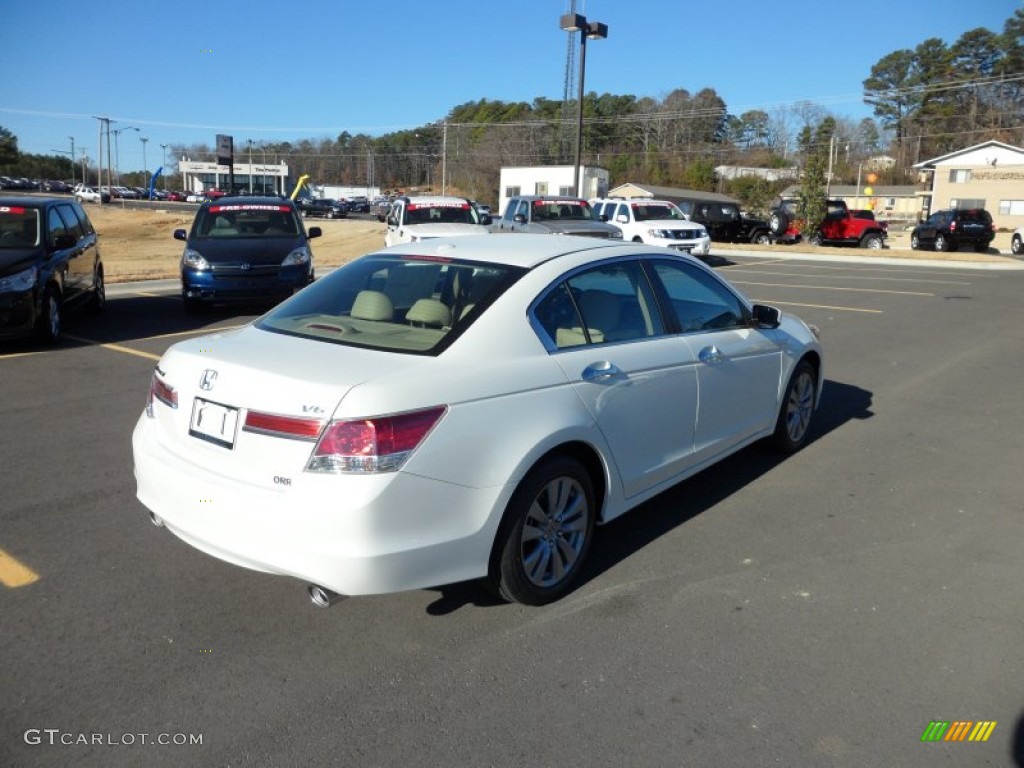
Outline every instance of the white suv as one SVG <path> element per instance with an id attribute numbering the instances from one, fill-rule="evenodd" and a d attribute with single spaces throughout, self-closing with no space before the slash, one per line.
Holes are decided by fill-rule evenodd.
<path id="1" fill-rule="evenodd" d="M 598 217 L 620 229 L 625 240 L 666 247 L 700 256 L 709 255 L 711 240 L 704 226 L 688 219 L 676 205 L 669 201 L 641 198 L 627 199 L 611 198 L 607 199 L 593 199 L 589 201 Z"/>
<path id="2" fill-rule="evenodd" d="M 106 192 L 101 193 L 99 189 L 93 186 L 83 183 L 75 184 L 72 194 L 80 204 L 86 202 L 103 203 L 110 202 L 109 194 Z"/>
<path id="3" fill-rule="evenodd" d="M 440 196 L 400 197 L 395 200 L 387 216 L 387 230 L 384 246 L 389 247 L 402 243 L 415 242 L 435 238 L 490 233 L 491 216 L 479 214 L 475 206 L 466 198 Z"/>

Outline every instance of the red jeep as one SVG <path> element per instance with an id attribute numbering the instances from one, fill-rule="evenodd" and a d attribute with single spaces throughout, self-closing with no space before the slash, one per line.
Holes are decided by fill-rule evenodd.
<path id="1" fill-rule="evenodd" d="M 828 200 L 826 216 L 814 231 L 803 237 L 806 222 L 800 213 L 798 200 L 783 200 L 773 205 L 769 219 L 770 229 L 775 241 L 785 243 L 795 243 L 805 238 L 810 245 L 850 246 L 880 249 L 884 247 L 887 234 L 886 227 L 873 219 L 866 219 L 851 212 L 843 200 Z"/>

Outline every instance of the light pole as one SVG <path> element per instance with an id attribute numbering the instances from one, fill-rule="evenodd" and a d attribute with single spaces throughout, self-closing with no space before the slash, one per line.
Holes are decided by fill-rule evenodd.
<path id="1" fill-rule="evenodd" d="M 565 31 L 573 32 L 580 31 L 580 61 L 579 72 L 577 130 L 575 147 L 574 186 L 577 198 L 583 196 L 580 177 L 582 142 L 584 88 L 585 70 L 586 46 L 587 39 L 605 39 L 608 35 L 608 25 L 598 22 L 588 22 L 584 15 L 571 13 L 560 16 L 560 28 Z"/>
<path id="2" fill-rule="evenodd" d="M 119 170 L 119 156 L 118 137 L 121 132 L 128 130 L 132 130 L 140 132 L 140 129 L 136 127 L 127 126 L 122 128 L 114 129 L 110 131 L 114 137 L 114 174 L 117 184 L 120 185 Z"/>
<path id="3" fill-rule="evenodd" d="M 160 144 L 162 151 L 162 167 L 166 170 L 167 166 L 166 157 L 166 151 L 169 145 L 165 144 Z M 167 174 L 166 171 L 163 175 L 163 188 L 166 193 L 166 184 Z"/>
<path id="4" fill-rule="evenodd" d="M 254 143 L 252 139 L 247 139 L 248 151 L 249 177 L 249 194 L 252 195 L 253 191 L 253 183 L 252 160 L 252 148 Z"/>
<path id="5" fill-rule="evenodd" d="M 146 144 L 149 140 L 148 137 L 143 137 L 139 136 L 143 149 L 144 182 L 147 192 L 147 200 L 150 196 L 150 184 L 148 170 L 148 165 L 146 157 Z"/>

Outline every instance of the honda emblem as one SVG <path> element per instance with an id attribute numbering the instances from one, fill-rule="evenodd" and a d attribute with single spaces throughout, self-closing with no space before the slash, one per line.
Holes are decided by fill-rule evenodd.
<path id="1" fill-rule="evenodd" d="M 199 384 L 200 388 L 205 391 L 211 391 L 218 376 L 217 371 L 212 369 L 206 369 L 201 376 Z"/>

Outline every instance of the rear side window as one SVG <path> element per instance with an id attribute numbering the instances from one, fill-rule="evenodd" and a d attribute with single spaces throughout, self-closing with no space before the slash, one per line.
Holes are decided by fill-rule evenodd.
<path id="1" fill-rule="evenodd" d="M 74 235 L 77 241 L 85 236 L 85 231 L 83 226 L 70 204 L 63 204 L 56 207 L 65 224 L 67 233 Z"/>

